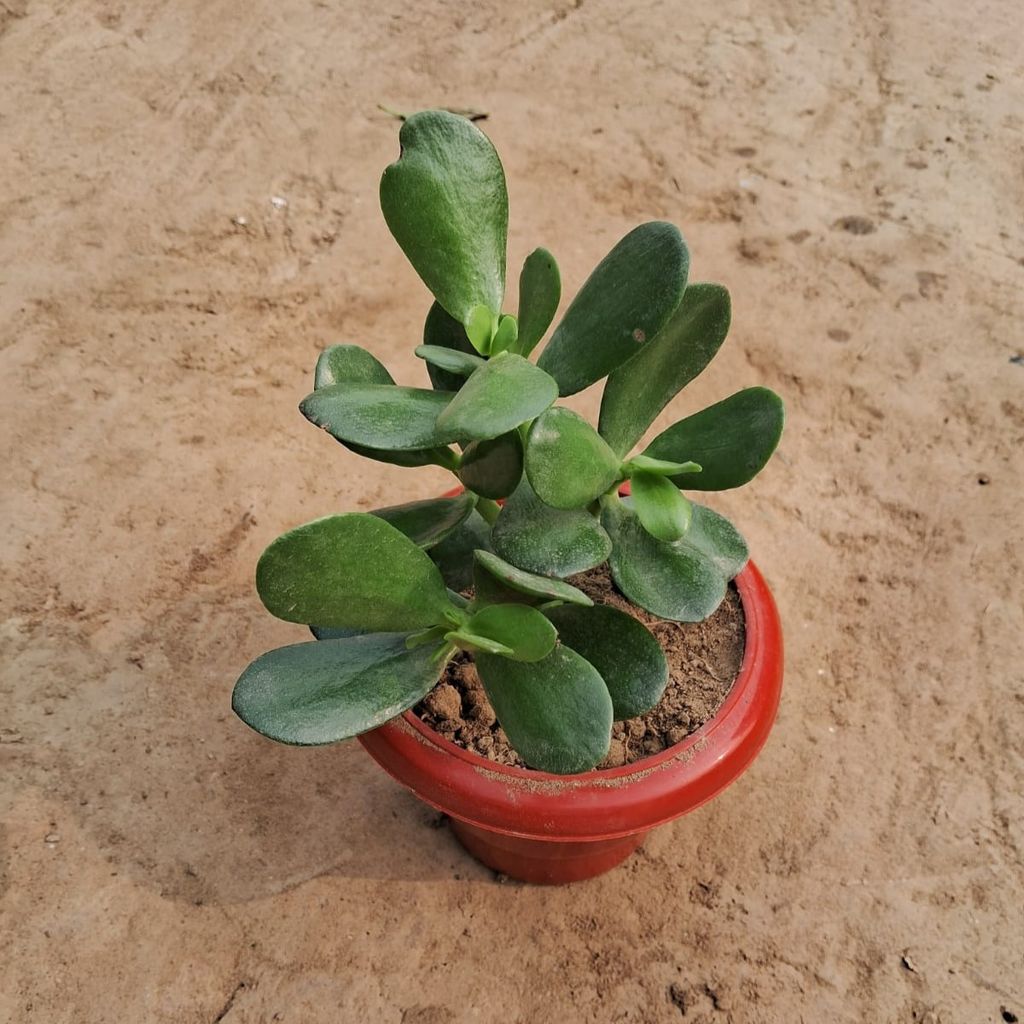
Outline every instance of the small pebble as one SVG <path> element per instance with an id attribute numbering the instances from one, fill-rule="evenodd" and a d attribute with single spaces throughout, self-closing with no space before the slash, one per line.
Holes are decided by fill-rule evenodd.
<path id="1" fill-rule="evenodd" d="M 55 844 L 60 841 L 60 837 L 58 833 L 52 832 L 46 835 L 44 841 L 49 844 Z"/>
<path id="2" fill-rule="evenodd" d="M 272 196 L 270 199 L 271 204 L 274 208 L 279 210 L 287 208 L 289 204 L 286 198 L 279 196 Z"/>

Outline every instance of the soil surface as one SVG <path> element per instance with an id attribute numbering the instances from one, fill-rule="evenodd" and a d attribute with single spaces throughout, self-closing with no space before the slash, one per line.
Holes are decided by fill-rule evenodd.
<path id="1" fill-rule="evenodd" d="M 717 611 L 702 623 L 681 623 L 663 620 L 630 603 L 616 590 L 606 564 L 570 580 L 597 603 L 611 604 L 645 623 L 662 645 L 669 668 L 669 679 L 660 702 L 643 716 L 613 723 L 608 755 L 598 768 L 607 769 L 634 763 L 680 742 L 708 721 L 723 703 L 742 665 L 745 638 L 743 608 L 735 587 L 731 585 Z M 471 656 L 461 652 L 449 664 L 437 685 L 414 710 L 419 717 L 447 740 L 499 764 L 528 767 L 509 742 L 482 685 Z"/>
<path id="2" fill-rule="evenodd" d="M 816 3 L 547 0 L 349 4 L 270 0 L 6 0 L 0 4 L 0 647 L 0 1022 L 66 1024 L 119 1021 L 178 1024 L 543 1022 L 981 1024 L 1024 1018 L 1024 689 L 1020 495 L 1024 492 L 1024 128 L 1019 4 L 1009 0 Z M 368 345 L 404 384 L 427 381 L 414 349 L 430 299 L 388 234 L 376 202 L 380 170 L 398 154 L 396 124 L 376 107 L 444 105 L 480 109 L 505 161 L 511 195 L 510 298 L 525 254 L 543 244 L 559 259 L 567 301 L 615 241 L 642 219 L 678 222 L 693 249 L 692 278 L 724 282 L 733 294 L 733 329 L 718 358 L 660 417 L 655 429 L 752 384 L 783 393 L 789 420 L 778 456 L 750 487 L 709 498 L 740 527 L 778 599 L 787 639 L 787 673 L 778 723 L 763 753 L 735 785 L 695 813 L 653 832 L 640 852 L 611 874 L 564 890 L 500 884 L 354 743 L 319 749 L 283 748 L 249 731 L 229 711 L 230 686 L 253 656 L 305 634 L 263 612 L 252 585 L 257 555 L 278 532 L 318 516 L 435 495 L 452 485 L 442 470 L 402 470 L 355 458 L 297 413 L 321 346 L 342 341 Z M 598 388 L 570 401 L 596 420 Z"/>

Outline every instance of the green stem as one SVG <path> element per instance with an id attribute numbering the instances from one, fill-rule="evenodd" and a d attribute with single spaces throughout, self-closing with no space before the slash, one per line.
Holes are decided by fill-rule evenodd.
<path id="1" fill-rule="evenodd" d="M 501 507 L 494 501 L 490 499 L 478 496 L 476 507 L 477 510 L 489 525 L 493 525 L 496 521 L 501 511 Z"/>

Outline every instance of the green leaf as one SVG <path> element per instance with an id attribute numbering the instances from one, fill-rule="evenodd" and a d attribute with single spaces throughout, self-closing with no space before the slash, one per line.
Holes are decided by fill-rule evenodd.
<path id="1" fill-rule="evenodd" d="M 399 134 L 401 156 L 384 171 L 380 187 L 381 206 L 387 225 L 417 272 L 438 301 L 457 320 L 465 325 L 474 306 L 482 305 L 498 314 L 504 299 L 508 203 L 504 173 L 499 158 L 487 137 L 467 119 L 437 109 L 411 115 L 403 124 Z"/>
<path id="2" fill-rule="evenodd" d="M 690 525 L 692 509 L 691 503 L 682 495 L 676 485 L 666 477 L 648 472 L 636 472 L 631 477 L 631 491 L 637 515 L 646 531 L 659 540 L 671 542 L 682 538 Z"/>
<path id="3" fill-rule="evenodd" d="M 586 420 L 566 407 L 554 407 L 540 416 L 532 426 L 527 441 L 525 469 L 533 490 L 542 501 L 558 509 L 582 508 L 623 478 L 621 460 Z"/>
<path id="4" fill-rule="evenodd" d="M 478 549 L 475 553 L 474 582 L 478 600 L 491 604 L 504 603 L 507 599 L 515 600 L 514 594 L 525 595 L 530 598 L 548 601 L 553 600 L 589 606 L 594 603 L 586 594 L 562 580 L 552 579 L 527 572 L 507 562 L 493 553 Z"/>
<path id="5" fill-rule="evenodd" d="M 491 352 L 496 316 L 491 309 L 484 305 L 477 305 L 471 309 L 465 322 L 465 332 L 473 347 L 480 353 L 488 356 Z"/>
<path id="6" fill-rule="evenodd" d="M 666 326 L 629 360 L 611 374 L 605 386 L 599 420 L 599 432 L 620 455 L 629 451 L 672 398 L 703 371 L 718 351 L 728 332 L 731 315 L 729 292 L 718 284 L 694 284 L 687 287 L 680 304 Z"/>
<path id="7" fill-rule="evenodd" d="M 557 629 L 561 642 L 578 653 L 597 669 L 603 678 L 611 696 L 615 721 L 622 721 L 644 714 L 656 705 L 663 695 L 669 676 L 669 670 L 665 654 L 658 640 L 644 624 L 625 612 L 610 606 L 598 604 L 590 608 L 575 607 L 564 605 L 546 612 Z"/>
<path id="8" fill-rule="evenodd" d="M 365 635 L 371 631 L 363 629 L 332 627 L 322 627 L 318 625 L 312 624 L 308 627 L 316 640 L 332 640 Z"/>
<path id="9" fill-rule="evenodd" d="M 388 385 L 394 382 L 387 370 L 370 352 L 353 345 L 332 346 L 323 352 L 318 360 L 315 377 L 315 388 L 321 390 L 337 385 L 354 384 Z M 456 456 L 449 448 L 440 446 L 409 451 L 396 451 L 341 441 L 344 445 L 356 454 L 382 462 L 407 467 L 437 465 L 451 469 L 457 464 Z"/>
<path id="10" fill-rule="evenodd" d="M 448 587 L 457 592 L 467 589 L 473 585 L 474 553 L 477 549 L 489 551 L 491 547 L 490 536 L 491 528 L 478 511 L 473 511 L 467 519 L 451 534 L 430 550 L 430 557 L 438 567 Z"/>
<path id="11" fill-rule="evenodd" d="M 371 514 L 350 513 L 317 519 L 278 537 L 263 553 L 256 568 L 256 587 L 265 606 L 274 616 L 291 622 L 382 631 L 415 630 L 443 622 L 451 608 L 440 572 L 429 557 L 395 527 Z"/>
<path id="12" fill-rule="evenodd" d="M 521 603 L 487 605 L 471 615 L 464 628 L 466 632 L 487 638 L 505 646 L 507 650 L 506 657 L 523 662 L 535 662 L 547 656 L 555 645 L 557 634 L 554 626 L 540 611 Z"/>
<path id="13" fill-rule="evenodd" d="M 444 443 L 447 439 L 436 427 L 437 418 L 453 398 L 449 393 L 406 387 L 351 383 L 346 382 L 316 390 L 305 398 L 299 406 L 303 415 L 341 441 L 373 449 L 402 450 L 429 449 Z"/>
<path id="14" fill-rule="evenodd" d="M 384 463 L 401 467 L 412 468 L 434 465 L 454 471 L 458 464 L 458 459 L 450 448 L 442 446 L 417 450 L 401 451 L 378 449 L 347 442 L 341 442 L 347 449 L 360 456 Z"/>
<path id="15" fill-rule="evenodd" d="M 513 492 L 521 479 L 523 470 L 523 443 L 519 430 L 513 430 L 493 439 L 472 442 L 464 451 L 458 475 L 464 486 L 475 493 L 491 499 L 503 498 Z"/>
<path id="16" fill-rule="evenodd" d="M 506 351 L 515 351 L 518 334 L 518 327 L 516 318 L 510 315 L 505 315 L 500 318 L 497 330 L 491 342 L 490 354 L 494 356 Z"/>
<path id="17" fill-rule="evenodd" d="M 437 367 L 463 379 L 469 376 L 477 369 L 485 364 L 485 360 L 480 357 L 441 346 L 421 345 L 415 349 L 415 355 L 422 359 L 432 366 Z"/>
<path id="18" fill-rule="evenodd" d="M 611 540 L 597 519 L 585 509 L 561 510 L 547 505 L 537 497 L 527 479 L 523 479 L 505 504 L 492 532 L 492 544 L 497 554 L 507 561 L 529 572 L 563 578 L 585 571 L 605 561 L 611 550 Z"/>
<path id="19" fill-rule="evenodd" d="M 703 467 L 701 473 L 681 479 L 676 477 L 677 485 L 692 490 L 725 490 L 741 486 L 753 478 L 764 466 L 777 446 L 783 430 L 784 408 L 780 397 L 768 388 L 754 387 L 738 392 L 728 398 L 670 426 L 649 445 L 644 454 L 656 458 L 680 461 L 693 459 Z"/>
<path id="20" fill-rule="evenodd" d="M 612 702 L 602 677 L 592 665 L 568 647 L 559 644 L 543 660 L 527 664 L 485 654 L 476 655 L 475 660 L 484 689 L 511 744 L 527 764 L 534 769 L 565 775 L 589 770 L 606 757 L 610 742 L 612 718 Z"/>
<path id="21" fill-rule="evenodd" d="M 445 634 L 445 640 L 454 644 L 461 649 L 475 653 L 486 653 L 510 657 L 513 653 L 512 649 L 501 643 L 473 633 L 466 628 L 452 631 Z"/>
<path id="22" fill-rule="evenodd" d="M 557 396 L 557 388 L 553 380 L 535 366 L 520 356 L 508 352 L 489 361 L 472 375 L 437 418 L 436 429 L 445 441 L 482 440 L 497 437 L 534 418 L 550 406 Z"/>
<path id="23" fill-rule="evenodd" d="M 429 499 L 372 510 L 371 514 L 389 523 L 422 549 L 430 549 L 455 531 L 467 518 L 475 507 L 475 496 L 464 492 L 454 497 Z"/>
<path id="24" fill-rule="evenodd" d="M 435 301 L 431 306 L 425 321 L 423 335 L 423 346 L 440 347 L 475 356 L 476 351 L 466 334 L 464 326 L 449 314 Z M 454 392 L 460 389 L 464 383 L 464 377 L 428 363 L 428 375 L 435 390 Z"/>
<path id="25" fill-rule="evenodd" d="M 604 503 L 602 522 L 612 539 L 613 548 L 609 563 L 614 581 L 622 593 L 634 603 L 663 618 L 687 622 L 702 621 L 716 609 L 725 595 L 727 580 L 719 565 L 702 549 L 691 542 L 689 534 L 673 544 L 658 540 L 645 530 L 636 514 L 615 498 Z"/>
<path id="26" fill-rule="evenodd" d="M 675 476 L 701 472 L 702 467 L 694 462 L 679 463 L 651 458 L 644 455 L 636 455 L 623 465 L 627 476 L 631 476 L 636 472 L 648 472 L 663 476 Z"/>
<path id="27" fill-rule="evenodd" d="M 743 569 L 749 557 L 748 545 L 733 524 L 723 516 L 706 506 L 692 502 L 692 516 L 685 540 L 686 544 L 700 551 L 713 562 L 727 581 L 732 579 Z"/>
<path id="28" fill-rule="evenodd" d="M 677 228 L 665 222 L 651 222 L 639 226 L 624 237 L 598 265 L 571 304 L 537 363 L 557 381 L 561 396 L 572 395 L 611 373 L 636 354 L 640 347 L 658 335 L 678 306 L 685 288 L 689 262 L 688 250 Z"/>
<path id="29" fill-rule="evenodd" d="M 520 275 L 519 284 L 519 304 L 517 353 L 527 357 L 546 333 L 555 315 L 561 296 L 561 283 L 558 265 L 550 252 L 543 248 L 537 248 L 527 256 Z"/>
<path id="30" fill-rule="evenodd" d="M 255 660 L 235 683 L 231 707 L 251 728 L 272 739 L 293 745 L 320 745 L 345 739 L 378 727 L 416 704 L 434 685 L 445 665 L 436 648 L 426 647 L 410 650 L 405 647 L 406 633 L 379 633 L 367 636 L 302 643 L 274 650 Z"/>
<path id="31" fill-rule="evenodd" d="M 316 363 L 314 386 L 318 389 L 341 383 L 357 383 L 391 385 L 395 383 L 391 375 L 384 365 L 366 349 L 356 345 L 334 345 L 322 351 Z"/>

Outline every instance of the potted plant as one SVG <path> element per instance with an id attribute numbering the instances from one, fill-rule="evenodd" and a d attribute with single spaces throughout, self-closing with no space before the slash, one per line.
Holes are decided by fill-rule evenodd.
<path id="1" fill-rule="evenodd" d="M 371 352 L 350 344 L 324 350 L 301 412 L 356 454 L 398 466 L 440 465 L 455 474 L 459 489 L 439 498 L 313 520 L 280 536 L 261 555 L 255 576 L 259 595 L 272 615 L 310 627 L 316 639 L 268 652 L 247 667 L 234 688 L 233 709 L 248 725 L 273 740 L 296 745 L 327 744 L 355 736 L 392 775 L 451 817 L 458 837 L 478 858 L 501 872 L 534 881 L 565 881 L 596 875 L 624 858 L 654 825 L 694 808 L 735 778 L 760 749 L 774 718 L 781 682 L 781 635 L 773 601 L 738 532 L 725 518 L 682 493 L 738 488 L 764 467 L 780 438 L 784 410 L 777 394 L 750 387 L 675 423 L 636 453 L 635 448 L 665 405 L 707 366 L 727 335 L 730 297 L 721 285 L 688 283 L 689 252 L 677 228 L 661 221 L 639 225 L 614 246 L 580 290 L 534 363 L 529 360 L 554 319 L 561 292 L 558 265 L 544 248 L 530 253 L 521 271 L 517 315 L 504 313 L 508 198 L 503 168 L 489 139 L 470 121 L 445 111 L 426 111 L 404 120 L 399 159 L 385 170 L 380 187 L 381 208 L 393 234 L 434 298 L 416 354 L 425 361 L 432 388 L 401 387 Z M 716 611 L 734 577 L 742 603 L 746 633 L 742 668 L 719 712 L 698 731 L 656 755 L 608 770 L 595 769 L 608 755 L 614 722 L 631 720 L 659 704 L 669 675 L 663 646 L 633 612 L 643 609 L 664 621 L 698 622 Z M 471 660 L 497 722 L 525 766 L 496 764 L 441 737 L 412 711 L 455 661 Z M 605 565 L 627 608 L 596 602 L 568 579 Z M 556 401 L 605 379 L 598 428 Z"/>

